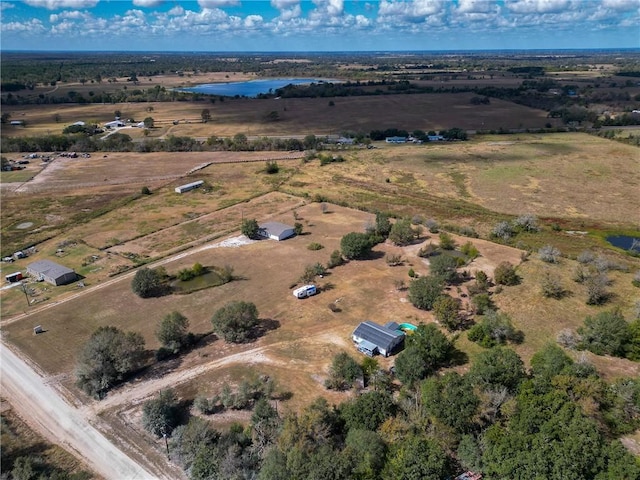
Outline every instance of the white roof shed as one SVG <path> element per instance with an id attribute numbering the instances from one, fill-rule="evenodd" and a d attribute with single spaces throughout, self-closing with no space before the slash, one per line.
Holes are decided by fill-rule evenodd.
<path id="1" fill-rule="evenodd" d="M 259 235 L 265 238 L 268 238 L 279 241 L 286 239 L 295 235 L 294 227 L 278 222 L 268 222 L 259 225 Z"/>

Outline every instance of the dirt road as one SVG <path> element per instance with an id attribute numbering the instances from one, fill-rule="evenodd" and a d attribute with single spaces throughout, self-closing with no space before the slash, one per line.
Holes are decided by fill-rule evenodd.
<path id="1" fill-rule="evenodd" d="M 36 424 L 38 431 L 42 433 L 52 442 L 61 445 L 84 460 L 90 467 L 106 479 L 122 480 L 153 479 L 159 477 L 151 474 L 113 445 L 109 440 L 90 424 L 82 414 L 67 403 L 28 365 L 3 344 L 0 348 L 0 360 L 2 367 L 1 383 L 3 396 L 17 409 L 29 424 Z"/>

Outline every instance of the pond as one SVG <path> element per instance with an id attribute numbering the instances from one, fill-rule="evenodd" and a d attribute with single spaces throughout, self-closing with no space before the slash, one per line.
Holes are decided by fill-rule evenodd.
<path id="1" fill-rule="evenodd" d="M 234 96 L 255 97 L 261 94 L 266 94 L 290 84 L 298 85 L 314 83 L 333 82 L 337 80 L 314 78 L 274 78 L 270 79 L 262 79 L 239 82 L 235 82 L 204 84 L 192 87 L 176 89 L 179 91 L 204 94 L 226 96 Z"/>
<path id="2" fill-rule="evenodd" d="M 627 235 L 614 235 L 610 236 L 607 236 L 606 239 L 610 244 L 616 247 L 636 253 L 640 253 L 640 237 L 636 237 Z"/>

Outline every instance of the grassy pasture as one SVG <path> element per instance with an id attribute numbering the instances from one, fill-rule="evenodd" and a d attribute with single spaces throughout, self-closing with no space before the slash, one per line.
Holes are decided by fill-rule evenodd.
<path id="1" fill-rule="evenodd" d="M 114 104 L 5 106 L 12 118 L 27 120 L 27 127 L 3 128 L 2 135 L 17 136 L 30 136 L 61 132 L 64 126 L 79 120 L 102 123 L 113 120 L 115 109 L 120 110 L 123 118 L 133 118 L 138 122 L 148 116 L 153 117 L 158 127 L 152 130 L 151 137 L 169 135 L 200 137 L 219 136 L 232 136 L 239 132 L 249 135 L 281 135 L 285 136 L 314 134 L 318 135 L 337 134 L 348 131 L 368 133 L 371 129 L 400 128 L 408 129 L 437 130 L 456 126 L 465 129 L 541 128 L 547 123 L 556 124 L 557 119 L 548 119 L 546 112 L 492 98 L 490 105 L 471 105 L 472 93 L 446 94 L 389 95 L 333 98 L 335 106 L 330 106 L 328 98 L 275 99 L 228 99 L 223 102 L 166 102 Z M 205 124 L 201 123 L 201 111 L 206 108 L 210 111 L 211 121 Z M 269 121 L 265 118 L 273 111 L 277 112 L 279 121 Z M 60 123 L 54 122 L 55 113 L 60 115 Z M 129 134 L 142 129 L 123 130 Z M 180 120 L 179 125 L 173 125 L 173 120 Z M 150 107 L 154 108 L 152 112 L 146 111 Z"/>

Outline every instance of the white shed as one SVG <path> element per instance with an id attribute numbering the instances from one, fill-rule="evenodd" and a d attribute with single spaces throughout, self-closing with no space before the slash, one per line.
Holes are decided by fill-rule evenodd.
<path id="1" fill-rule="evenodd" d="M 259 225 L 259 229 L 258 232 L 260 236 L 271 239 L 279 241 L 286 239 L 295 235 L 294 227 L 278 222 L 268 222 Z"/>

